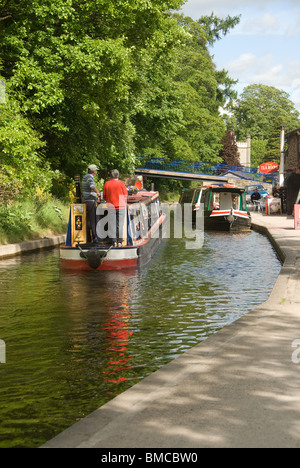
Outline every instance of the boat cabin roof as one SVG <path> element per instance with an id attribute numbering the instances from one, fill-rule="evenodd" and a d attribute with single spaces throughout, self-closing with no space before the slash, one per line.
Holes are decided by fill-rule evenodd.
<path id="1" fill-rule="evenodd" d="M 238 186 L 222 185 L 224 186 L 219 186 L 201 187 L 204 189 L 211 190 L 216 193 L 227 192 L 233 193 L 242 194 L 245 192 L 245 189 L 237 187 Z"/>
<path id="2" fill-rule="evenodd" d="M 199 194 L 202 193 L 202 198 L 210 193 L 215 193 L 219 194 L 224 193 L 228 193 L 235 194 L 243 198 L 243 196 L 245 193 L 245 189 L 237 187 L 237 186 L 229 184 L 223 184 L 221 185 L 206 185 L 192 189 L 186 189 L 182 191 L 179 203 L 183 204 L 184 203 L 197 203 L 199 200 Z"/>
<path id="3" fill-rule="evenodd" d="M 146 204 L 150 203 L 159 197 L 159 192 L 155 192 L 147 191 L 143 190 L 128 196 L 128 204 L 139 203 L 146 203 Z"/>
<path id="4" fill-rule="evenodd" d="M 210 190 L 216 193 L 227 192 L 241 194 L 245 193 L 245 189 L 239 187 L 234 185 L 226 184 L 222 184 L 224 185 L 204 185 L 201 187 L 199 187 L 191 189 L 184 189 L 182 193 L 183 194 L 191 194 L 196 192 L 200 192 L 202 190 Z"/>

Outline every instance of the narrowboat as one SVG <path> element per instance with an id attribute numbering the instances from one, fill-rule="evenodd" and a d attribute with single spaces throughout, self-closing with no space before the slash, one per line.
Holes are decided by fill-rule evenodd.
<path id="1" fill-rule="evenodd" d="M 103 237 L 98 239 L 97 243 L 89 241 L 90 236 L 87 209 L 85 203 L 76 203 L 71 205 L 69 223 L 66 243 L 60 249 L 61 266 L 66 269 L 85 270 L 119 270 L 144 266 L 149 262 L 161 244 L 163 236 L 163 228 L 167 217 L 162 211 L 158 192 L 141 191 L 129 194 L 120 229 L 123 229 L 123 243 L 116 246 L 109 237 L 109 212 L 112 208 L 103 203 L 99 203 L 96 210 L 97 233 L 101 231 Z"/>
<path id="2" fill-rule="evenodd" d="M 211 185 L 183 191 L 180 198 L 180 205 L 188 204 L 192 205 L 193 215 L 193 222 L 195 223 L 197 213 L 202 207 L 204 219 L 204 230 L 236 231 L 243 231 L 251 229 L 251 216 L 247 208 L 246 194 L 245 190 L 229 184 L 222 185 Z"/>

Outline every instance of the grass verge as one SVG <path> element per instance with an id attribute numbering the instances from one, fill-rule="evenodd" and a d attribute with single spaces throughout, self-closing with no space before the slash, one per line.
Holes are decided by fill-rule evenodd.
<path id="1" fill-rule="evenodd" d="M 18 243 L 27 240 L 32 240 L 43 237 L 65 233 L 67 229 L 69 210 L 69 205 L 64 204 L 56 199 L 50 197 L 46 200 L 27 199 L 22 201 L 15 202 L 11 205 L 0 205 L 0 245 L 14 243 Z"/>

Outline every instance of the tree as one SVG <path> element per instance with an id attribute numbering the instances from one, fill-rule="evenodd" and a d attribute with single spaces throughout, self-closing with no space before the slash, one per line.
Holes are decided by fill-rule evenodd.
<path id="1" fill-rule="evenodd" d="M 176 72 L 174 78 L 176 85 L 176 96 L 181 105 L 179 109 L 182 114 L 182 124 L 178 129 L 176 138 L 167 144 L 168 152 L 179 159 L 186 159 L 213 162 L 219 162 L 218 154 L 221 147 L 221 139 L 224 133 L 224 124 L 218 109 L 225 104 L 226 100 L 235 97 L 235 94 L 231 94 L 231 87 L 234 82 L 229 78 L 226 71 L 217 71 L 208 50 L 208 43 L 212 41 L 217 33 L 210 28 L 211 23 L 208 19 L 205 24 L 205 18 L 196 21 L 182 15 L 176 14 L 174 16 L 187 33 L 185 40 L 178 47 L 176 61 Z M 228 18 L 227 30 L 220 19 L 219 27 L 226 33 L 230 22 Z"/>
<path id="2" fill-rule="evenodd" d="M 291 130 L 300 126 L 299 113 L 290 99 L 287 93 L 274 87 L 258 84 L 254 84 L 245 88 L 233 111 L 236 122 L 235 130 L 238 140 L 245 139 L 247 134 L 251 135 L 252 139 L 268 140 L 270 136 L 274 123 L 280 121 L 286 126 L 287 130 Z"/>
<path id="3" fill-rule="evenodd" d="M 251 166 L 253 167 L 257 167 L 264 162 L 268 162 L 266 160 L 266 154 L 267 140 L 252 139 L 251 142 Z"/>
<path id="4" fill-rule="evenodd" d="M 35 0 L 21 3 L 17 0 L 9 0 L 0 9 L 0 16 L 7 19 L 0 22 L 0 37 L 2 48 L 3 74 L 10 86 L 13 96 L 19 103 L 21 111 L 46 144 L 44 151 L 53 168 L 60 169 L 71 175 L 86 168 L 87 162 L 94 161 L 103 168 L 118 164 L 123 169 L 132 167 L 134 161 L 135 139 L 136 133 L 132 120 L 139 106 L 143 107 L 145 93 L 138 83 L 140 75 L 145 75 L 155 67 L 155 60 L 169 53 L 167 48 L 175 46 L 182 31 L 167 11 L 181 6 L 184 0 L 89 0 L 82 2 L 75 0 Z"/>
<path id="5" fill-rule="evenodd" d="M 228 15 L 225 19 L 217 17 L 213 13 L 209 16 L 202 16 L 197 22 L 202 26 L 206 34 L 207 40 L 210 45 L 213 45 L 216 41 L 221 39 L 222 35 L 224 36 L 228 33 L 230 29 L 234 28 L 240 21 L 241 15 L 233 17 Z"/>
<path id="6" fill-rule="evenodd" d="M 139 155 L 149 155 L 210 161 L 217 161 L 224 127 L 218 108 L 233 96 L 231 87 L 233 83 L 225 70 L 217 71 L 208 50 L 209 45 L 236 24 L 237 19 L 220 20 L 214 16 L 196 21 L 173 12 L 183 4 L 184 0 L 44 0 L 8 0 L 0 6 L 0 31 L 2 70 L 10 95 L 10 102 L 15 104 L 23 123 L 18 139 L 2 139 L 3 154 L 23 137 L 33 136 L 29 153 L 35 162 L 32 167 L 44 167 L 52 178 L 57 170 L 71 177 L 76 173 L 85 171 L 88 163 L 95 162 L 104 172 L 115 166 L 126 172 L 132 170 Z M 18 158 L 14 158 L 15 170 Z"/>
<path id="7" fill-rule="evenodd" d="M 222 149 L 219 154 L 219 156 L 226 165 L 239 166 L 241 166 L 240 161 L 240 159 L 235 135 L 233 131 L 231 131 L 227 130 L 222 140 Z"/>
<path id="8" fill-rule="evenodd" d="M 266 148 L 263 162 L 272 161 L 276 161 L 274 162 L 280 163 L 281 149 L 280 147 L 281 143 L 281 137 L 282 121 L 280 117 L 275 120 L 270 128 L 269 138 L 266 143 Z"/>
<path id="9" fill-rule="evenodd" d="M 9 190 L 11 200 L 20 193 L 28 193 L 33 194 L 35 189 L 40 185 L 46 191 L 51 188 L 52 180 L 57 175 L 50 169 L 50 165 L 46 160 L 43 153 L 45 145 L 37 131 L 31 125 L 28 119 L 22 114 L 18 103 L 10 94 L 9 90 L 6 90 L 5 102 L 0 103 L 0 187 L 2 192 Z"/>

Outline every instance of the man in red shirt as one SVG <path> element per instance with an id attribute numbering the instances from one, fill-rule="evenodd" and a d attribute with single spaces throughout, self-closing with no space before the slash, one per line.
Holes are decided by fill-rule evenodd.
<path id="1" fill-rule="evenodd" d="M 114 206 L 116 214 L 116 220 L 113 233 L 111 237 L 115 245 L 121 246 L 123 241 L 123 237 L 125 216 L 126 211 L 125 210 L 128 196 L 128 192 L 124 183 L 119 180 L 119 170 L 113 170 L 111 180 L 105 183 L 103 191 L 103 199 L 108 203 Z"/>

